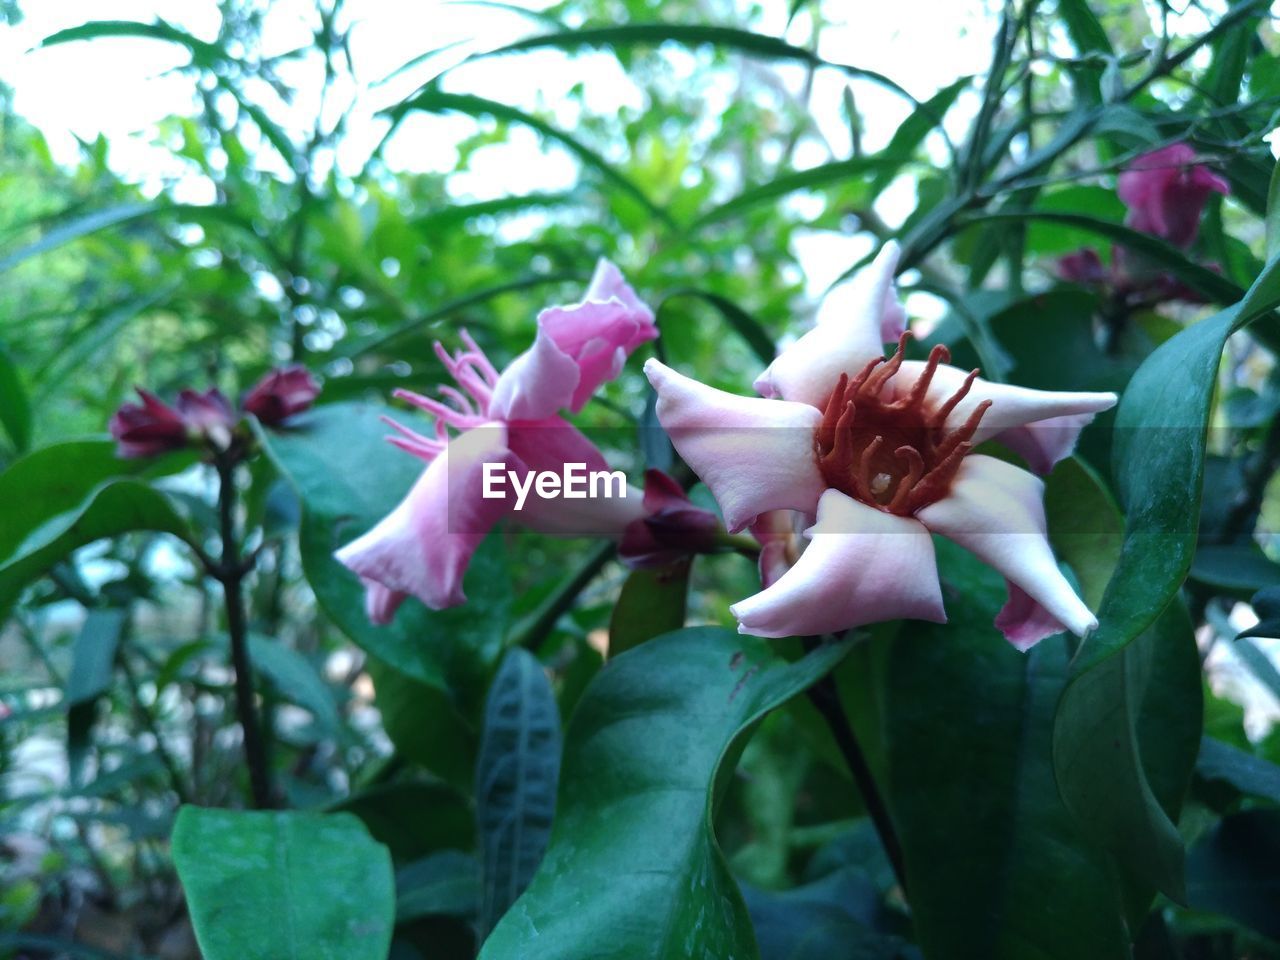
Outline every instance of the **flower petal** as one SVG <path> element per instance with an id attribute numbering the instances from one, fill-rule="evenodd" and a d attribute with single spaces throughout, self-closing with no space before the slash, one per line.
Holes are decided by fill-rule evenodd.
<path id="1" fill-rule="evenodd" d="M 730 532 L 740 531 L 765 511 L 788 508 L 812 515 L 826 485 L 820 474 L 814 452 L 814 433 L 822 417 L 818 409 L 806 404 L 737 396 L 708 386 L 677 373 L 652 358 L 645 365 L 645 372 L 658 395 L 657 416 L 678 452 L 716 497 Z"/>
<path id="2" fill-rule="evenodd" d="M 1046 637 L 1066 631 L 1066 627 L 1012 581 L 1006 581 L 1009 599 L 996 616 L 994 623 L 1008 641 L 1020 651 L 1025 652 Z"/>
<path id="3" fill-rule="evenodd" d="M 948 537 L 1000 572 L 1038 604 L 1057 622 L 1081 637 L 1098 623 L 1061 573 L 1048 542 L 1043 502 L 1043 481 L 1026 471 L 986 455 L 970 455 L 964 459 L 948 496 L 919 510 L 916 517 L 930 530 Z M 1006 622 L 1013 619 L 1015 612 L 1009 612 Z"/>
<path id="4" fill-rule="evenodd" d="M 883 355 L 886 331 L 900 329 L 905 323 L 905 314 L 897 304 L 893 280 L 900 252 L 896 243 L 888 242 L 870 265 L 856 275 L 851 283 L 850 310 L 822 321 L 779 354 L 753 384 L 761 396 L 811 404 L 816 407 L 823 404 L 842 373 L 855 374 L 871 359 Z"/>
<path id="5" fill-rule="evenodd" d="M 739 621 L 739 632 L 767 638 L 835 632 L 874 622 L 903 618 L 946 622 L 932 539 L 923 525 L 914 519 L 890 514 L 861 503 L 834 489 L 825 492 L 819 502 L 817 523 L 805 533 L 812 541 L 794 566 L 769 587 L 729 608 Z"/>
<path id="6" fill-rule="evenodd" d="M 490 418 L 509 420 L 542 420 L 565 408 L 577 413 L 603 383 L 618 376 L 628 356 L 642 344 L 658 336 L 652 310 L 643 303 L 611 262 L 601 259 L 583 300 L 576 304 L 546 308 L 537 316 L 538 331 L 534 344 L 509 365 L 498 378 L 488 410 Z"/>
<path id="7" fill-rule="evenodd" d="M 390 623 L 396 611 L 406 598 L 407 594 L 389 589 L 377 581 L 365 578 L 361 578 L 366 591 L 365 598 L 366 613 L 371 623 L 382 625 Z"/>
<path id="8" fill-rule="evenodd" d="M 508 447 L 521 464 L 513 467 L 523 485 L 529 472 L 552 472 L 573 481 L 574 496 L 562 489 L 552 496 L 539 496 L 536 484 L 530 487 L 521 509 L 512 514 L 513 519 L 535 531 L 549 534 L 605 537 L 616 540 L 621 538 L 628 524 L 644 516 L 643 492 L 627 483 L 621 471 L 612 471 L 603 455 L 591 440 L 562 418 L 554 417 L 539 422 L 510 424 L 508 428 Z M 592 474 L 617 474 L 611 479 L 592 480 Z M 566 474 L 566 465 L 573 465 L 573 475 Z M 580 486 L 585 495 L 578 495 Z"/>
<path id="9" fill-rule="evenodd" d="M 992 401 L 972 439 L 975 445 L 989 439 L 997 439 L 1024 455 L 1036 470 L 1047 462 L 1049 468 L 1073 449 L 1079 433 L 1097 413 L 1113 407 L 1119 398 L 1110 392 L 1066 392 L 1038 390 L 988 381 L 975 378 L 965 397 L 953 407 L 946 420 L 947 427 L 955 428 L 963 424 L 982 402 Z M 969 374 L 951 365 L 941 364 L 937 368 L 927 393 L 926 402 L 932 410 L 946 403 L 963 385 Z M 906 361 L 891 383 L 899 395 L 906 393 L 928 365 L 922 361 Z M 1032 430 L 1018 430 L 1035 424 Z"/>
<path id="10" fill-rule="evenodd" d="M 464 603 L 463 577 L 471 556 L 491 527 L 510 508 L 508 499 L 484 498 L 483 471 L 484 463 L 511 463 L 513 458 L 507 446 L 507 430 L 501 423 L 471 429 L 452 440 L 446 449 L 433 460 L 400 504 L 371 530 L 335 553 L 336 558 L 366 581 L 376 581 L 389 590 L 414 595 L 433 610 Z M 383 598 L 369 598 L 370 612 L 376 611 Z"/>

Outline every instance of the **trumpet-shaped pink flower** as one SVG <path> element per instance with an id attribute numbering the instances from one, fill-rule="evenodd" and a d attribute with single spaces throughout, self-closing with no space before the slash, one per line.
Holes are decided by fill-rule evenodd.
<path id="1" fill-rule="evenodd" d="M 609 470 L 604 457 L 588 438 L 559 415 L 561 408 L 577 410 L 604 380 L 616 375 L 630 352 L 655 335 L 653 316 L 611 263 L 601 261 L 584 302 L 542 311 L 536 344 L 500 373 L 464 330 L 461 335 L 466 349 L 451 355 L 437 342 L 435 350 L 457 386 L 441 386 L 442 401 L 399 389 L 395 394 L 435 417 L 435 436 L 428 437 L 388 420 L 399 433 L 391 442 L 429 464 L 402 502 L 370 531 L 339 550 L 335 556 L 361 578 L 366 587 L 366 610 L 373 621 L 386 623 L 406 596 L 414 595 L 433 610 L 464 603 L 463 577 L 475 549 L 498 520 L 508 515 L 526 527 L 544 533 L 621 538 L 628 525 L 644 515 L 641 491 L 628 487 L 623 496 L 570 499 L 530 495 L 517 512 L 511 483 L 501 486 L 499 498 L 485 497 L 485 464 L 494 464 L 524 480 L 532 473 L 563 470 L 565 464 L 584 464 L 586 473 Z"/>
<path id="2" fill-rule="evenodd" d="M 1194 149 L 1186 143 L 1176 143 L 1137 157 L 1117 179 L 1117 193 L 1129 210 L 1126 222 L 1132 228 L 1164 239 L 1176 246 L 1185 248 L 1191 245 L 1197 234 L 1201 216 L 1210 194 L 1216 192 L 1225 195 L 1230 192 L 1228 182 L 1197 159 Z"/>
<path id="3" fill-rule="evenodd" d="M 1060 572 L 1047 542 L 1042 482 L 1028 471 L 971 450 L 986 439 L 1002 440 L 1042 472 L 1071 452 L 1078 434 L 1093 415 L 1115 404 L 1115 394 L 1045 392 L 989 382 L 950 366 L 946 346 L 935 346 L 926 361 L 904 360 L 905 332 L 891 358 L 883 357 L 883 315 L 899 252 L 890 243 L 858 280 L 862 304 L 850 323 L 821 323 L 780 354 L 755 383 L 763 398 L 741 397 L 706 386 L 650 359 L 644 368 L 658 395 L 657 415 L 679 453 L 716 496 L 731 532 L 757 523 L 763 544 L 785 544 L 785 527 L 769 513 L 789 509 L 811 520 L 807 547 L 794 564 L 760 592 L 732 606 L 742 632 L 768 637 L 831 632 L 893 618 L 945 621 L 931 532 L 948 536 L 1000 571 L 1008 582 L 1010 597 L 996 624 L 1020 650 L 1063 628 L 1082 636 L 1097 623 Z"/>

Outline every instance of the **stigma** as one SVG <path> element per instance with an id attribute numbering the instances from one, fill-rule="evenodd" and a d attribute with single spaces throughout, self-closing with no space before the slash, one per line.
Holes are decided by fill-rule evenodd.
<path id="1" fill-rule="evenodd" d="M 892 357 L 870 360 L 853 378 L 843 372 L 823 407 L 823 418 L 815 434 L 815 455 L 824 480 L 832 487 L 868 505 L 892 514 L 907 516 L 946 496 L 964 457 L 972 450 L 972 438 L 992 401 L 982 401 L 962 424 L 948 430 L 946 420 L 968 393 L 979 371 L 974 368 L 955 392 L 939 405 L 930 404 L 927 394 L 939 365 L 951 359 L 946 345 L 934 345 L 923 370 L 912 384 L 894 382 L 903 362 L 905 344 L 912 334 L 903 332 Z"/>

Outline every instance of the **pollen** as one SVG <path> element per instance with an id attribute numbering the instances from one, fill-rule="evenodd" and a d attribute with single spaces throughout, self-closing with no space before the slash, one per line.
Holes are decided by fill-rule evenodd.
<path id="1" fill-rule="evenodd" d="M 936 407 L 929 404 L 927 394 L 939 365 L 951 359 L 945 345 L 934 345 L 918 378 L 904 389 L 891 382 L 900 369 L 909 332 L 902 335 L 891 358 L 875 358 L 853 377 L 842 373 L 826 403 L 815 438 L 815 453 L 825 482 L 857 500 L 892 514 L 910 515 L 947 494 L 964 457 L 971 451 L 974 434 L 992 401 L 982 401 L 962 424 L 948 429 L 946 419 L 969 392 L 979 370 L 971 371 L 957 391 Z"/>

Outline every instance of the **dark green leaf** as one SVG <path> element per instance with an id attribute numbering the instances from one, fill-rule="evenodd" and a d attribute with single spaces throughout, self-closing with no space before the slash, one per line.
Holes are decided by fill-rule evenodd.
<path id="1" fill-rule="evenodd" d="M 551 685 L 540 662 L 530 652 L 518 647 L 507 651 L 488 693 L 476 778 L 476 814 L 482 852 L 483 888 L 479 914 L 479 935 L 482 940 L 527 886 L 545 852 L 555 808 L 561 749 L 560 719 Z"/>
<path id="2" fill-rule="evenodd" d="M 1242 636 L 1236 640 L 1232 646 L 1232 650 L 1247 667 L 1250 673 L 1280 701 L 1280 674 L 1270 657 L 1249 639 Z"/>
<path id="3" fill-rule="evenodd" d="M 477 741 L 476 726 L 461 715 L 457 704 L 450 695 L 439 688 L 413 679 L 370 655 L 364 665 L 373 683 L 383 728 L 401 757 L 424 768 L 459 789 L 471 791 L 474 781 Z"/>
<path id="4" fill-rule="evenodd" d="M 1188 857 L 1188 893 L 1192 907 L 1229 916 L 1274 940 L 1280 938 L 1280 910 L 1275 909 L 1280 900 L 1280 875 L 1274 867 L 1280 860 L 1280 811 L 1253 810 L 1227 817 L 1210 830 L 1209 834 L 1194 845 Z"/>
<path id="5" fill-rule="evenodd" d="M 206 66 L 225 56 L 220 47 L 199 40 L 190 34 L 158 19 L 154 24 L 123 20 L 106 21 L 93 21 L 59 31 L 45 38 L 40 42 L 39 47 L 45 48 L 65 43 L 108 37 L 136 37 L 162 40 L 183 46 L 192 51 L 194 62 Z"/>
<path id="6" fill-rule="evenodd" d="M 772 202 L 792 193 L 804 190 L 816 190 L 844 184 L 853 179 L 897 168 L 907 157 L 879 154 L 829 163 L 801 171 L 784 173 L 770 182 L 746 189 L 742 193 L 705 213 L 690 226 L 691 231 L 738 215 L 754 207 Z"/>
<path id="7" fill-rule="evenodd" d="M 1055 766 L 1067 805 L 1116 852 L 1125 869 L 1174 897 L 1182 893 L 1183 848 L 1175 827 L 1143 784 L 1142 767 L 1133 738 L 1125 733 L 1127 711 L 1116 709 L 1144 671 L 1118 656 L 1156 621 L 1187 575 L 1195 546 L 1208 417 L 1221 353 L 1228 335 L 1245 323 L 1273 308 L 1280 297 L 1280 268 L 1272 262 L 1240 303 L 1182 332 L 1161 345 L 1136 372 L 1119 406 L 1115 444 L 1115 473 L 1128 513 L 1119 563 L 1099 607 L 1099 628 L 1083 643 L 1072 664 L 1072 678 L 1060 702 L 1054 733 Z M 1115 772 L 1117 758 L 1129 776 L 1114 783 L 1098 771 Z M 1141 794 L 1142 804 L 1113 802 L 1117 786 L 1129 798 Z M 1118 725 L 1109 735 L 1106 724 Z"/>
<path id="8" fill-rule="evenodd" d="M 1280 160 L 1278 160 L 1274 168 L 1269 186 L 1265 222 L 1265 256 L 1268 261 L 1274 261 L 1280 258 Z"/>
<path id="9" fill-rule="evenodd" d="M 341 814 L 319 815 L 295 812 L 252 812 L 205 809 L 188 806 L 181 809 L 173 832 L 172 851 L 199 945 L 206 960 L 385 960 L 390 945 L 395 907 L 394 882 L 388 850 L 374 841 L 356 818 Z"/>
<path id="10" fill-rule="evenodd" d="M 397 871 L 395 880 L 397 892 L 396 915 L 398 924 L 425 916 L 457 916 L 467 918 L 473 917 L 481 896 L 480 867 L 474 855 L 455 850 L 442 850 L 409 864 Z"/>
<path id="11" fill-rule="evenodd" d="M 353 814 L 361 820 L 375 839 L 387 845 L 397 863 L 408 863 L 442 850 L 470 850 L 474 844 L 474 817 L 468 798 L 458 790 L 438 781 L 426 780 L 404 780 L 379 785 L 358 791 L 330 809 Z"/>
<path id="12" fill-rule="evenodd" d="M 127 619 L 125 610 L 105 608 L 89 610 L 72 648 L 72 666 L 66 682 L 64 700 L 67 710 L 67 740 L 70 774 L 73 787 L 83 785 L 84 763 L 90 746 L 98 699 L 110 689 L 114 673 L 116 656 Z"/>
<path id="13" fill-rule="evenodd" d="M 765 641 L 713 628 L 691 628 L 658 638 L 618 658 L 598 674 L 577 706 L 567 734 L 557 814 L 550 847 L 530 887 L 498 925 L 480 953 L 484 960 L 538 956 L 541 960 L 638 960 L 693 956 L 752 958 L 758 955 L 744 904 L 712 836 L 709 816 L 721 765 L 742 734 L 767 712 L 822 677 L 848 649 L 831 644 L 793 665 L 777 657 Z"/>

